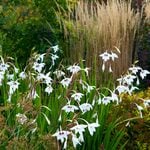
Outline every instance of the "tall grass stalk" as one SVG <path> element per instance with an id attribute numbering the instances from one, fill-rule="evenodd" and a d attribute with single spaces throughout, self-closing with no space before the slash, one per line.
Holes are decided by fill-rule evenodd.
<path id="1" fill-rule="evenodd" d="M 146 21 L 149 21 L 150 23 L 150 2 L 147 2 L 145 5 L 145 13 L 146 19 L 145 17 Z"/>
<path id="2" fill-rule="evenodd" d="M 139 12 L 135 12 L 131 7 L 131 1 L 127 1 L 109 0 L 106 5 L 104 2 L 100 4 L 98 1 L 89 3 L 85 1 L 80 1 L 77 6 L 74 12 L 70 16 L 69 23 L 63 22 L 65 34 L 65 36 L 68 40 L 69 44 L 68 43 L 68 48 L 70 60 L 74 62 L 78 61 L 81 57 L 86 60 L 86 65 L 89 67 L 93 67 L 97 74 L 97 78 L 99 78 L 99 71 L 101 71 L 100 67 L 101 62 L 98 55 L 106 50 L 111 51 L 117 50 L 115 47 L 119 48 L 121 52 L 117 61 L 113 65 L 113 69 L 114 71 L 113 76 L 115 77 L 125 72 L 132 62 L 132 52 L 135 34 L 138 29 L 140 22 L 141 17 Z M 96 59 L 96 64 L 95 61 L 95 57 Z M 104 76 L 107 78 L 109 77 Z"/>

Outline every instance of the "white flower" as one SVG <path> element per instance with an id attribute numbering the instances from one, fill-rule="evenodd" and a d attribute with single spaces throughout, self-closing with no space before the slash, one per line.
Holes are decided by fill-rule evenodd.
<path id="1" fill-rule="evenodd" d="M 118 95 L 113 92 L 111 92 L 112 102 L 116 101 L 118 104 L 119 100 Z"/>
<path id="2" fill-rule="evenodd" d="M 42 81 L 46 84 L 48 85 L 52 83 L 52 79 L 53 78 L 49 77 L 50 72 L 49 71 L 46 75 L 42 73 L 38 73 L 37 78 L 38 81 Z"/>
<path id="3" fill-rule="evenodd" d="M 127 75 L 116 80 L 119 81 L 120 84 L 123 84 L 132 85 L 132 84 L 137 77 L 135 75 L 127 74 Z"/>
<path id="4" fill-rule="evenodd" d="M 93 135 L 96 130 L 95 128 L 99 127 L 100 125 L 97 123 L 91 123 L 89 124 L 88 122 L 88 126 L 87 126 L 91 136 L 93 136 Z"/>
<path id="5" fill-rule="evenodd" d="M 45 74 L 41 73 L 38 73 L 37 78 L 38 81 L 43 81 L 45 77 Z"/>
<path id="6" fill-rule="evenodd" d="M 138 72 L 142 70 L 142 68 L 138 66 L 132 66 L 134 67 L 130 67 L 129 69 L 131 72 L 131 73 L 136 75 Z"/>
<path id="7" fill-rule="evenodd" d="M 127 83 L 129 85 L 133 85 L 131 84 L 135 81 L 133 80 L 136 79 L 136 76 L 134 75 L 129 74 L 125 76 L 124 79 L 124 83 Z"/>
<path id="8" fill-rule="evenodd" d="M 79 108 L 74 105 L 66 105 L 61 109 L 63 110 L 67 113 L 72 112 L 76 112 L 74 111 L 79 110 L 77 109 Z"/>
<path id="9" fill-rule="evenodd" d="M 99 55 L 105 63 L 106 62 L 109 60 L 110 60 L 111 56 L 111 53 L 110 55 L 107 51 Z"/>
<path id="10" fill-rule="evenodd" d="M 16 114 L 17 121 L 21 124 L 23 125 L 24 124 L 27 122 L 27 118 L 25 114 L 21 114 L 20 113 Z"/>
<path id="11" fill-rule="evenodd" d="M 73 127 L 69 129 L 71 130 L 74 130 L 75 132 L 75 134 L 80 133 L 86 132 L 85 131 L 85 127 L 86 129 L 87 125 L 82 124 L 78 124 Z"/>
<path id="12" fill-rule="evenodd" d="M 145 107 L 149 107 L 150 105 L 150 100 L 144 100 L 144 105 Z"/>
<path id="13" fill-rule="evenodd" d="M 73 94 L 72 94 L 71 98 L 72 98 L 77 101 L 80 102 L 82 97 L 85 95 L 81 93 L 75 93 Z"/>
<path id="14" fill-rule="evenodd" d="M 135 105 L 136 105 L 138 110 L 140 114 L 140 117 L 143 118 L 142 111 L 143 109 L 144 108 L 139 105 L 135 103 Z"/>
<path id="15" fill-rule="evenodd" d="M 120 96 L 121 93 L 125 93 L 130 89 L 128 87 L 123 85 L 118 85 L 120 86 L 117 86 L 115 90 L 117 90 Z"/>
<path id="16" fill-rule="evenodd" d="M 40 73 L 44 67 L 45 65 L 45 63 L 41 63 L 35 62 L 34 63 L 32 68 L 36 71 Z"/>
<path id="17" fill-rule="evenodd" d="M 92 109 L 92 105 L 89 103 L 84 103 L 79 106 L 79 107 L 83 113 L 84 114 L 86 112 L 91 110 Z"/>
<path id="18" fill-rule="evenodd" d="M 27 76 L 25 72 L 23 70 L 19 75 L 19 76 L 21 79 L 25 79 Z"/>
<path id="19" fill-rule="evenodd" d="M 150 72 L 147 70 L 141 70 L 140 75 L 143 80 L 147 75 L 148 74 L 150 74 Z"/>
<path id="20" fill-rule="evenodd" d="M 78 124 L 73 127 L 69 129 L 75 131 L 75 134 L 79 133 L 79 141 L 84 142 L 83 134 L 85 131 L 85 127 L 86 129 L 87 125 L 82 124 Z"/>
<path id="21" fill-rule="evenodd" d="M 48 85 L 52 83 L 53 79 L 49 76 L 50 74 L 50 72 L 48 72 L 45 76 L 44 74 L 44 79 L 46 84 Z"/>
<path id="22" fill-rule="evenodd" d="M 64 72 L 60 70 L 57 70 L 53 73 L 55 74 L 57 78 L 59 78 L 65 75 L 65 73 Z"/>
<path id="23" fill-rule="evenodd" d="M 55 134 L 51 135 L 56 137 L 59 142 L 60 139 L 61 143 L 64 143 L 66 140 L 67 142 L 68 136 L 70 133 L 69 131 L 61 130 L 62 131 L 57 131 Z"/>
<path id="24" fill-rule="evenodd" d="M 74 148 L 76 148 L 77 145 L 81 145 L 79 138 L 76 138 L 78 137 L 74 134 L 72 134 L 72 140 Z"/>
<path id="25" fill-rule="evenodd" d="M 51 85 L 49 85 L 45 88 L 45 92 L 49 94 L 52 93 L 53 89 Z"/>
<path id="26" fill-rule="evenodd" d="M 74 74 L 80 71 L 81 70 L 80 66 L 74 64 L 74 65 L 68 67 L 67 70 L 68 70 L 73 74 Z"/>
<path id="27" fill-rule="evenodd" d="M 52 63 L 53 67 L 55 64 L 55 60 L 59 58 L 56 54 L 51 54 Z"/>
<path id="28" fill-rule="evenodd" d="M 64 88 L 68 87 L 72 80 L 71 78 L 65 78 L 60 82 L 64 87 Z"/>
<path id="29" fill-rule="evenodd" d="M 139 89 L 138 87 L 132 86 L 130 86 L 132 87 L 128 89 L 128 93 L 131 95 L 132 92 Z"/>
<path id="30" fill-rule="evenodd" d="M 54 51 L 54 53 L 58 52 L 59 48 L 58 45 L 53 46 L 51 47 Z"/>
<path id="31" fill-rule="evenodd" d="M 88 67 L 85 68 L 80 70 L 83 70 L 86 74 L 88 76 L 90 68 L 86 68 Z"/>
<path id="32" fill-rule="evenodd" d="M 95 87 L 96 86 L 91 86 L 87 84 L 87 89 L 86 87 L 87 93 L 90 93 Z"/>
<path id="33" fill-rule="evenodd" d="M 17 81 L 10 81 L 6 83 L 8 84 L 10 88 L 9 89 L 9 94 L 11 95 L 17 90 L 20 83 Z"/>
<path id="34" fill-rule="evenodd" d="M 112 59 L 113 62 L 115 58 L 118 58 L 118 56 L 115 52 L 114 54 L 111 50 L 111 55 L 110 56 Z"/>
<path id="35" fill-rule="evenodd" d="M 105 105 L 109 104 L 111 102 L 112 98 L 113 97 L 108 96 L 107 97 L 103 97 L 102 99 L 102 103 Z"/>
<path id="36" fill-rule="evenodd" d="M 8 70 L 9 66 L 9 65 L 5 63 L 1 63 L 0 66 L 0 71 L 3 71 L 4 72 Z"/>
<path id="37" fill-rule="evenodd" d="M 136 105 L 138 110 L 140 111 L 143 110 L 143 107 L 135 103 L 135 105 Z"/>

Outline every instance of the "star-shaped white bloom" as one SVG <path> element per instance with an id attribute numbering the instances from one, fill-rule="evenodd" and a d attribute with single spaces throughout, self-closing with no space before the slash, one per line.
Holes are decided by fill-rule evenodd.
<path id="1" fill-rule="evenodd" d="M 17 81 L 10 81 L 6 83 L 9 85 L 9 94 L 11 95 L 17 90 L 20 83 L 16 80 Z"/>
<path id="2" fill-rule="evenodd" d="M 25 72 L 23 71 L 21 72 L 20 72 L 19 76 L 21 79 L 25 79 L 27 76 Z"/>
<path id="3" fill-rule="evenodd" d="M 75 134 L 80 133 L 78 134 L 83 134 L 85 131 L 85 127 L 86 129 L 87 125 L 82 124 L 78 124 L 73 127 L 69 129 L 75 131 Z"/>
<path id="4" fill-rule="evenodd" d="M 59 48 L 59 47 L 60 46 L 56 45 L 51 47 L 54 51 L 54 53 L 58 52 Z"/>
<path id="5" fill-rule="evenodd" d="M 140 89 L 139 88 L 135 86 L 131 86 L 128 90 L 129 95 L 131 95 L 133 91 Z"/>
<path id="6" fill-rule="evenodd" d="M 87 93 L 90 93 L 94 88 L 95 90 L 95 86 L 92 86 L 87 84 L 87 89 L 86 87 Z"/>
<path id="7" fill-rule="evenodd" d="M 52 78 L 48 75 L 50 75 L 50 72 L 46 73 L 48 74 L 38 73 L 37 78 L 38 81 L 42 81 L 44 83 L 48 85 L 52 83 Z"/>
<path id="8" fill-rule="evenodd" d="M 91 104 L 89 103 L 84 103 L 79 106 L 79 107 L 81 110 L 83 114 L 87 112 L 88 111 L 89 111 L 93 108 Z"/>
<path id="9" fill-rule="evenodd" d="M 53 80 L 50 76 L 50 72 L 49 72 L 45 75 L 44 76 L 44 80 L 45 84 L 49 85 L 50 84 L 51 84 Z"/>
<path id="10" fill-rule="evenodd" d="M 115 100 L 118 104 L 119 100 L 118 95 L 116 93 L 112 92 L 111 91 L 112 102 L 115 102 Z"/>
<path id="11" fill-rule="evenodd" d="M 116 58 L 118 58 L 118 56 L 115 52 L 114 54 L 111 50 L 111 55 L 110 56 L 113 62 L 115 59 Z"/>
<path id="12" fill-rule="evenodd" d="M 68 87 L 72 80 L 71 78 L 65 78 L 60 82 L 64 87 L 64 88 Z"/>
<path id="13" fill-rule="evenodd" d="M 51 54 L 52 63 L 53 67 L 55 64 L 55 60 L 57 60 L 59 58 L 58 55 L 55 54 Z"/>
<path id="14" fill-rule="evenodd" d="M 90 135 L 93 136 L 93 135 L 96 130 L 96 128 L 100 126 L 98 123 L 88 123 L 88 127 L 87 125 Z"/>
<path id="15" fill-rule="evenodd" d="M 140 76 L 143 80 L 149 73 L 150 75 L 150 72 L 147 70 L 141 70 L 140 75 Z"/>
<path id="16" fill-rule="evenodd" d="M 134 67 L 130 67 L 129 69 L 131 72 L 131 73 L 136 75 L 138 72 L 142 70 L 142 68 L 138 66 L 132 66 Z"/>
<path id="17" fill-rule="evenodd" d="M 149 107 L 150 105 L 150 100 L 144 100 L 144 103 L 143 103 L 145 107 Z"/>
<path id="18" fill-rule="evenodd" d="M 135 103 L 135 105 L 136 105 L 138 110 L 140 114 L 140 117 L 143 118 L 142 112 L 143 108 L 143 107 Z"/>
<path id="19" fill-rule="evenodd" d="M 40 73 L 44 67 L 45 65 L 45 63 L 41 63 L 35 62 L 34 63 L 32 68 L 36 71 Z"/>
<path id="20" fill-rule="evenodd" d="M 86 68 L 80 70 L 83 70 L 86 74 L 88 77 L 90 68 L 86 67 Z"/>
<path id="21" fill-rule="evenodd" d="M 109 104 L 112 100 L 112 97 L 108 96 L 107 97 L 103 97 L 102 99 L 102 103 L 105 105 Z"/>
<path id="22" fill-rule="evenodd" d="M 121 93 L 125 93 L 130 90 L 129 89 L 127 86 L 122 85 L 118 85 L 115 90 L 117 90 L 120 96 Z"/>
<path id="23" fill-rule="evenodd" d="M 53 89 L 51 85 L 49 85 L 45 88 L 45 92 L 49 94 L 53 92 Z"/>
<path id="24" fill-rule="evenodd" d="M 123 84 L 132 85 L 135 79 L 137 78 L 136 75 L 127 74 L 126 76 L 125 74 L 125 76 L 118 79 L 116 80 L 119 81 L 120 85 L 122 84 L 125 85 Z"/>
<path id="25" fill-rule="evenodd" d="M 43 81 L 45 77 L 45 74 L 41 73 L 38 73 L 37 78 L 38 81 Z"/>
<path id="26" fill-rule="evenodd" d="M 72 140 L 74 148 L 78 147 L 77 146 L 77 145 L 81 145 L 79 137 L 78 139 L 77 136 L 74 134 L 72 134 Z"/>
<path id="27" fill-rule="evenodd" d="M 71 99 L 72 98 L 77 101 L 80 102 L 82 97 L 85 95 L 81 93 L 75 93 L 71 95 Z"/>
<path id="28" fill-rule="evenodd" d="M 7 63 L 1 63 L 0 66 L 0 71 L 3 71 L 4 72 L 8 70 L 9 66 Z"/>
<path id="29" fill-rule="evenodd" d="M 66 69 L 68 70 L 73 74 L 74 74 L 80 71 L 81 70 L 80 66 L 76 65 L 71 65 L 73 66 L 70 66 Z"/>
<path id="30" fill-rule="evenodd" d="M 61 109 L 63 110 L 67 113 L 74 112 L 79 109 L 78 108 L 78 107 L 74 105 L 66 105 Z"/>
<path id="31" fill-rule="evenodd" d="M 67 142 L 68 136 L 70 133 L 69 131 L 61 130 L 62 131 L 57 131 L 55 134 L 51 135 L 56 137 L 58 141 L 61 141 L 61 143 L 64 143 L 66 140 Z"/>
<path id="32" fill-rule="evenodd" d="M 99 55 L 105 63 L 106 62 L 109 60 L 110 60 L 111 56 L 111 54 L 106 51 L 106 52 L 103 53 Z"/>
<path id="33" fill-rule="evenodd" d="M 53 73 L 55 74 L 57 78 L 59 78 L 65 75 L 65 73 L 64 72 L 60 70 L 57 70 Z"/>

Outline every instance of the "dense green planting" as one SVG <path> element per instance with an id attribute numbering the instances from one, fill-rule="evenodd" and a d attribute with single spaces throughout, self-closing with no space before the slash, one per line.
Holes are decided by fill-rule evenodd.
<path id="1" fill-rule="evenodd" d="M 150 4 L 146 3 L 144 11 L 140 12 L 133 10 L 129 1 L 110 1 L 106 4 L 101 1 L 93 0 L 86 1 L 82 0 L 43 0 L 2 0 L 0 3 L 0 149 L 17 150 L 31 149 L 32 150 L 50 149 L 55 150 L 67 149 L 71 150 L 75 149 L 80 150 L 99 150 L 135 149 L 144 150 L 149 149 L 150 138 L 149 134 L 150 124 L 150 115 L 149 111 L 150 105 L 150 90 L 140 91 L 146 81 L 149 85 L 147 78 L 150 74 L 148 66 L 144 67 L 140 60 L 147 64 L 149 63 L 148 55 L 143 52 L 149 50 L 149 37 Z M 145 16 L 143 21 L 145 25 L 140 31 L 139 44 L 140 57 L 139 62 L 131 66 L 132 58 L 132 51 L 135 35 L 141 21 L 141 17 L 143 12 Z M 144 54 L 144 62 L 143 60 L 142 54 Z M 141 67 L 134 65 L 139 64 Z M 122 74 L 120 78 L 117 77 Z"/>
<path id="2" fill-rule="evenodd" d="M 143 107 L 137 102 L 135 102 L 135 111 L 138 112 L 135 116 L 126 116 L 117 116 L 118 112 L 123 110 L 117 108 L 124 106 L 123 95 L 127 93 L 131 95 L 134 90 L 138 88 L 132 85 L 135 81 L 139 85 L 139 79 L 136 74 L 139 73 L 141 78 L 144 79 L 149 72 L 139 67 L 132 66 L 127 74 L 118 79 L 119 84 L 114 88 L 110 89 L 107 84 L 100 88 L 97 87 L 88 79 L 89 69 L 83 66 L 81 67 L 77 64 L 67 67 L 60 64 L 59 68 L 54 70 L 53 67 L 57 61 L 58 57 L 59 48 L 57 45 L 50 48 L 52 49 L 51 53 L 35 54 L 31 57 L 26 67 L 22 70 L 17 67 L 12 58 L 7 58 L 7 61 L 1 57 L 0 70 L 0 86 L 1 98 L 0 105 L 1 103 L 0 112 L 1 129 L 0 136 L 0 147 L 4 149 L 20 149 L 26 146 L 32 149 L 46 149 L 50 147 L 53 149 L 70 149 L 74 148 L 79 150 L 84 149 L 90 150 L 91 148 L 95 150 L 99 149 L 124 149 L 128 142 L 126 136 L 128 128 L 123 123 L 128 123 L 128 121 L 144 117 L 143 116 L 141 111 Z M 106 52 L 100 55 L 104 63 L 101 69 L 105 70 L 105 63 L 111 59 L 117 58 L 117 54 Z M 48 56 L 51 61 L 51 65 L 49 69 L 46 69 L 46 60 Z M 149 103 L 147 103 L 146 108 L 149 107 Z M 146 104 L 144 100 L 142 104 Z"/>

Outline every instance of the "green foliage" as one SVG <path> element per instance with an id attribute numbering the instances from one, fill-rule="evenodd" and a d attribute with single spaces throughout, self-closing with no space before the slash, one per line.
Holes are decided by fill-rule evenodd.
<path id="1" fill-rule="evenodd" d="M 126 147 L 126 149 L 132 149 L 132 148 L 141 150 L 145 148 L 145 149 L 149 149 L 150 137 L 149 133 L 150 127 L 150 107 L 145 107 L 143 104 L 143 102 L 150 99 L 150 89 L 147 89 L 147 90 L 135 93 L 132 95 L 128 95 L 126 94 L 122 95 L 122 103 L 116 107 L 115 106 L 116 113 L 114 114 L 118 114 L 118 118 L 121 114 L 122 119 L 127 121 L 124 122 L 123 120 L 122 125 L 125 126 L 126 124 L 126 135 L 124 138 L 125 141 L 128 141 Z M 143 107 L 144 109 L 142 110 L 143 118 L 141 118 L 138 110 L 136 105 L 134 104 L 137 104 Z M 127 119 L 130 118 L 132 119 Z"/>
<path id="2" fill-rule="evenodd" d="M 55 45 L 59 43 L 60 43 L 64 44 L 63 39 L 63 30 L 61 29 L 61 25 L 60 18 L 65 18 L 65 14 L 73 7 L 76 1 L 72 1 L 68 3 L 66 0 L 58 0 L 60 1 L 52 0 L 40 0 L 42 1 L 35 0 L 21 1 L 15 0 L 11 0 L 13 1 L 2 1 L 0 4 L 0 27 L 1 25 L 0 34 L 0 44 L 2 47 L 3 51 L 3 55 L 7 55 L 15 57 L 17 57 L 19 64 L 24 65 L 29 57 L 31 52 L 33 48 L 40 53 L 42 53 L 46 51 L 49 47 L 49 45 Z M 6 37 L 2 37 L 1 34 L 5 36 Z M 2 40 L 4 42 L 1 42 L 1 38 Z"/>
<path id="3" fill-rule="evenodd" d="M 124 134 L 123 129 L 117 129 L 117 125 L 119 120 L 115 118 L 110 120 L 111 116 L 110 112 L 112 108 L 112 103 L 106 105 L 102 103 L 98 104 L 99 97 L 101 91 L 91 84 L 93 86 L 90 86 L 88 80 L 86 72 L 82 67 L 79 72 L 73 74 L 67 70 L 64 66 L 60 65 L 60 69 L 66 73 L 65 77 L 71 77 L 71 82 L 68 87 L 64 87 L 61 82 L 64 77 L 58 78 L 57 77 L 52 70 L 47 74 L 47 78 L 52 80 L 47 86 L 41 77 L 39 80 L 39 75 L 46 76 L 45 69 L 44 67 L 42 72 L 37 72 L 33 67 L 35 64 L 35 60 L 37 64 L 43 56 L 35 54 L 28 62 L 28 63 L 24 70 L 27 76 L 24 79 L 20 77 L 20 73 L 22 69 L 15 71 L 17 64 L 14 67 L 14 60 L 7 58 L 7 62 L 2 59 L 0 64 L 10 64 L 9 68 L 4 71 L 1 70 L 0 73 L 4 73 L 4 80 L 1 75 L 1 80 L 2 84 L 0 88 L 1 95 L 0 100 L 1 105 L 0 110 L 0 132 L 0 148 L 5 149 L 21 149 L 24 147 L 34 149 L 46 149 L 50 146 L 55 149 L 58 147 L 62 148 L 64 144 L 55 141 L 52 135 L 59 130 L 67 130 L 71 133 L 68 138 L 68 148 L 73 148 L 72 140 L 72 134 L 77 134 L 72 131 L 71 132 L 71 128 L 77 125 L 77 122 L 82 125 L 86 125 L 94 123 L 99 125 L 93 129 L 95 130 L 92 135 L 89 135 L 89 129 L 86 127 L 84 134 L 84 141 L 77 145 L 77 149 L 81 150 L 84 149 L 90 150 L 92 148 L 96 150 L 100 147 L 103 147 L 107 150 L 111 148 L 115 150 L 117 147 L 121 148 L 121 140 Z M 61 109 L 69 104 L 76 106 L 79 110 L 72 112 L 67 112 Z M 15 91 L 11 95 L 11 86 L 9 86 L 10 81 L 17 81 L 18 85 Z M 72 96 L 73 94 L 78 92 L 84 94 L 80 101 L 76 101 Z M 83 111 L 80 106 L 87 103 L 91 106 L 90 110 Z M 49 94 L 45 92 L 45 88 L 50 84 L 54 90 Z M 13 79 L 9 78 L 10 73 L 14 75 Z M 108 95 L 108 92 L 104 91 L 103 96 Z M 45 60 L 48 54 L 46 54 L 43 62 L 45 63 Z M 39 96 L 34 97 L 35 92 Z M 17 84 L 15 82 L 15 87 Z M 92 142 L 94 145 L 93 147 Z"/>

